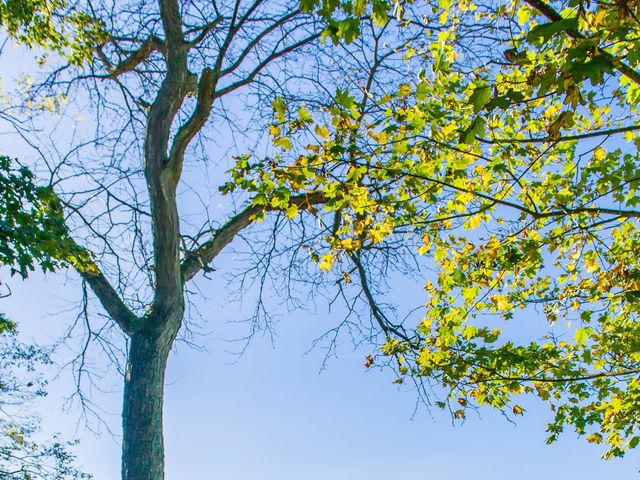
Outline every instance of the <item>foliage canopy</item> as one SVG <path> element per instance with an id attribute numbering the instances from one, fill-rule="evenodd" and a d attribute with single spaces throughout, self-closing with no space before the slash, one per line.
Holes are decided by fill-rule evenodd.
<path id="1" fill-rule="evenodd" d="M 555 417 L 548 429 L 550 443 L 568 426 L 594 443 L 606 443 L 606 457 L 619 456 L 640 443 L 640 353 L 638 316 L 640 305 L 639 227 L 640 129 L 638 106 L 640 99 L 640 8 L 637 3 L 511 1 L 493 5 L 470 1 L 444 1 L 428 3 L 437 18 L 432 39 L 407 42 L 403 47 L 405 62 L 423 65 L 418 76 L 398 85 L 394 94 L 375 96 L 370 91 L 338 91 L 328 114 L 310 114 L 276 100 L 271 134 L 280 153 L 266 160 L 241 157 L 226 190 L 243 189 L 253 193 L 253 205 L 282 208 L 291 219 L 300 214 L 298 206 L 287 203 L 292 196 L 322 192 L 326 208 L 311 213 L 331 228 L 313 254 L 322 270 L 336 270 L 347 280 L 361 271 L 360 257 L 398 244 L 413 245 L 438 274 L 427 280 L 424 318 L 414 328 L 390 323 L 371 296 L 370 304 L 388 338 L 380 353 L 395 359 L 400 382 L 408 375 L 444 388 L 437 405 L 463 420 L 468 409 L 487 404 L 519 416 L 525 412 L 516 402 L 519 394 L 535 395 L 549 403 Z M 365 3 L 309 2 L 331 21 L 329 35 L 351 42 Z M 396 2 L 395 10 L 407 28 L 421 19 L 407 2 Z M 383 115 L 373 118 L 361 106 L 373 101 Z M 473 30 L 484 32 L 484 39 L 475 46 L 469 40 Z M 531 325 L 541 316 L 548 323 L 544 331 Z M 369 5 L 377 12 L 380 1 Z"/>
<path id="2" fill-rule="evenodd" d="M 73 64 L 78 66 L 90 59 L 92 49 L 106 38 L 103 27 L 94 17 L 83 11 L 68 5 L 65 0 L 1 0 L 0 5 L 0 27 L 15 41 L 31 48 L 38 47 L 63 55 Z"/>
<path id="3" fill-rule="evenodd" d="M 45 271 L 50 271 L 73 257 L 74 246 L 69 237 L 60 203 L 50 187 L 39 187 L 35 185 L 32 171 L 25 167 L 13 168 L 14 161 L 5 156 L 0 156 L 0 265 L 9 266 L 12 274 L 20 274 L 24 279 L 36 266 Z"/>

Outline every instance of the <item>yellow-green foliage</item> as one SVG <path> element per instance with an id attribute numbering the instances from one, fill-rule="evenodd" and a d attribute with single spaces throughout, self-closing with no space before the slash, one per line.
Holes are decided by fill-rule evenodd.
<path id="1" fill-rule="evenodd" d="M 437 268 L 437 275 L 426 282 L 424 318 L 407 337 L 390 335 L 380 354 L 396 358 L 399 378 L 410 375 L 445 387 L 438 404 L 463 419 L 467 409 L 486 404 L 516 415 L 525 414 L 516 397 L 527 393 L 550 403 L 554 417 L 548 428 L 550 442 L 568 425 L 592 442 L 607 444 L 606 457 L 621 455 L 640 442 L 640 256 L 640 195 L 636 189 L 640 178 L 640 82 L 640 8 L 634 3 L 511 1 L 487 4 L 472 2 L 429 2 L 430 15 L 441 23 L 427 38 L 405 44 L 405 62 L 422 62 L 424 72 L 397 85 L 395 92 L 372 99 L 386 115 L 371 122 L 358 107 L 357 92 L 338 91 L 327 122 L 326 112 L 299 112 L 280 99 L 274 103 L 274 122 L 269 130 L 279 154 L 266 161 L 243 156 L 225 190 L 242 189 L 253 193 L 254 204 L 284 210 L 289 218 L 310 213 L 326 224 L 340 218 L 326 241 L 326 251 L 312 254 L 322 270 L 343 269 L 348 275 L 351 252 L 407 242 Z M 349 42 L 359 32 L 356 8 L 380 9 L 380 3 L 305 2 L 329 21 L 328 36 Z M 496 40 L 480 65 L 463 56 L 472 47 L 465 38 L 470 25 Z M 292 208 L 288 201 L 293 195 L 322 191 L 324 207 Z M 519 330 L 536 316 L 547 320 L 549 334 L 523 340 Z M 388 2 L 387 10 L 405 15 L 406 2 Z M 414 19 L 402 17 L 398 28 Z"/>

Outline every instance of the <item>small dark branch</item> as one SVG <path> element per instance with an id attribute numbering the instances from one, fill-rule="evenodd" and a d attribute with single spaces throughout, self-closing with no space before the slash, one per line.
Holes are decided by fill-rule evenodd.
<path id="1" fill-rule="evenodd" d="M 431 177 L 405 172 L 402 175 L 427 181 L 455 191 L 472 194 L 477 197 L 488 201 L 493 205 L 500 205 L 514 209 L 524 213 L 536 219 L 580 214 L 611 215 L 618 217 L 631 218 L 640 218 L 640 211 L 632 210 L 627 210 L 599 207 L 571 207 L 558 206 L 553 210 L 543 212 L 537 211 L 522 205 L 486 194 L 475 190 L 457 186 L 446 181 Z"/>
<path id="2" fill-rule="evenodd" d="M 216 61 L 214 65 L 214 70 L 219 76 L 222 69 L 222 66 L 234 38 L 244 24 L 250 17 L 260 4 L 262 0 L 256 0 L 238 22 L 238 16 L 240 4 L 240 0 L 236 2 L 231 19 L 230 26 L 224 41 L 219 50 Z"/>
<path id="3" fill-rule="evenodd" d="M 360 259 L 360 255 L 354 252 L 349 252 L 349 257 L 355 265 L 360 281 L 361 286 L 370 308 L 371 313 L 386 337 L 391 337 L 392 334 L 404 341 L 411 343 L 411 340 L 402 329 L 402 326 L 393 324 L 386 316 L 376 301 L 372 291 L 371 291 L 366 271 Z"/>
<path id="4" fill-rule="evenodd" d="M 219 229 L 214 232 L 209 240 L 204 243 L 197 249 L 187 253 L 181 264 L 181 269 L 184 282 L 191 280 L 195 275 L 201 271 L 206 271 L 209 265 L 216 257 L 235 237 L 238 233 L 253 223 L 255 216 L 265 209 L 264 206 L 252 206 L 247 207 L 233 217 Z M 289 202 L 296 205 L 302 209 L 324 203 L 324 194 L 318 191 L 292 197 Z M 273 211 L 273 207 L 266 207 L 266 211 Z"/>
<path id="5" fill-rule="evenodd" d="M 279 19 L 266 28 L 260 33 L 255 36 L 247 45 L 234 63 L 220 72 L 222 77 L 236 70 L 242 63 L 253 49 L 268 35 L 291 19 L 300 14 L 298 9 Z"/>
<path id="6" fill-rule="evenodd" d="M 616 217 L 629 218 L 640 218 L 640 211 L 632 210 L 625 210 L 608 208 L 592 207 L 578 207 L 576 208 L 562 208 L 553 211 L 536 213 L 532 215 L 535 218 L 539 218 L 554 217 L 566 215 L 572 215 L 584 213 L 598 215 L 611 215 Z"/>
<path id="7" fill-rule="evenodd" d="M 322 34 L 318 33 L 309 36 L 281 50 L 273 52 L 270 56 L 259 63 L 252 71 L 248 73 L 246 77 L 215 92 L 215 98 L 221 97 L 243 86 L 250 84 L 261 71 L 269 64 L 275 60 L 319 38 Z"/>
<path id="8" fill-rule="evenodd" d="M 616 134 L 640 130 L 640 125 L 629 125 L 631 126 L 602 130 L 592 131 L 580 134 L 570 135 L 559 137 L 550 137 L 517 139 L 501 138 L 488 139 L 478 138 L 478 140 L 484 143 L 491 144 L 527 143 L 553 143 L 555 144 L 568 141 L 573 141 L 590 138 L 615 135 Z"/>
<path id="9" fill-rule="evenodd" d="M 214 20 L 203 26 L 197 36 L 188 42 L 190 47 L 196 46 L 205 39 L 207 35 L 221 23 L 224 18 L 223 16 L 219 15 Z"/>
<path id="10" fill-rule="evenodd" d="M 571 383 L 579 381 L 585 381 L 608 377 L 619 378 L 621 377 L 636 376 L 640 374 L 640 369 L 623 370 L 587 373 L 564 377 L 536 376 L 514 377 L 502 375 L 494 370 L 483 366 L 479 367 L 489 371 L 497 377 L 475 382 L 476 383 L 488 383 L 505 381 L 553 383 Z"/>

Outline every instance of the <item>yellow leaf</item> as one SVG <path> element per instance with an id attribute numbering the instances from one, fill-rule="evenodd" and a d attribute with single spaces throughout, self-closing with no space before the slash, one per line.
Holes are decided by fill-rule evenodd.
<path id="1" fill-rule="evenodd" d="M 523 415 L 525 411 L 522 407 L 518 405 L 514 405 L 512 410 L 515 415 Z"/>
<path id="2" fill-rule="evenodd" d="M 420 246 L 417 250 L 420 255 L 423 255 L 427 253 L 430 249 L 432 245 L 431 238 L 427 235 L 426 234 L 423 238 L 423 245 Z"/>
<path id="3" fill-rule="evenodd" d="M 410 95 L 411 91 L 411 86 L 408 84 L 401 84 L 399 87 L 398 92 L 400 96 L 406 97 Z"/>
<path id="4" fill-rule="evenodd" d="M 590 443 L 594 443 L 598 444 L 602 442 L 602 437 L 600 434 L 596 433 L 593 433 L 587 436 L 587 441 Z"/>
<path id="5" fill-rule="evenodd" d="M 345 250 L 351 250 L 355 247 L 354 246 L 353 238 L 348 237 L 350 238 L 346 238 L 339 241 L 339 247 Z"/>
<path id="6" fill-rule="evenodd" d="M 491 300 L 497 310 L 504 311 L 509 310 L 513 308 L 513 306 L 506 296 L 502 295 L 491 296 Z"/>
<path id="7" fill-rule="evenodd" d="M 325 126 L 319 127 L 321 126 L 316 126 L 315 129 L 315 133 L 319 136 L 325 139 L 327 139 L 330 137 L 330 133 L 327 127 Z"/>
<path id="8" fill-rule="evenodd" d="M 606 150 L 600 147 L 599 147 L 595 149 L 593 153 L 594 158 L 600 161 L 604 159 L 605 158 L 607 153 Z"/>
<path id="9" fill-rule="evenodd" d="M 530 16 L 530 11 L 528 7 L 524 6 L 518 10 L 517 15 L 517 20 L 519 25 L 524 25 L 529 20 Z"/>
<path id="10" fill-rule="evenodd" d="M 478 214 L 476 214 L 468 218 L 464 225 L 464 228 L 472 230 L 478 227 L 480 224 L 482 220 L 482 216 Z"/>
<path id="11" fill-rule="evenodd" d="M 321 271 L 328 271 L 332 268 L 334 260 L 333 255 L 330 253 L 323 255 L 319 265 Z"/>
<path id="12" fill-rule="evenodd" d="M 291 219 L 295 218 L 298 214 L 299 209 L 297 205 L 296 204 L 292 204 L 286 209 L 285 214 L 286 216 Z"/>
<path id="13" fill-rule="evenodd" d="M 274 124 L 270 124 L 268 128 L 269 128 L 269 133 L 274 137 L 279 137 L 281 133 L 281 131 L 280 127 Z"/>

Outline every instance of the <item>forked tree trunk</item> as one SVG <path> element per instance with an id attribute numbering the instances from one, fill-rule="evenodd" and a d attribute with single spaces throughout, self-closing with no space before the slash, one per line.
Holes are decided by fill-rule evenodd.
<path id="1" fill-rule="evenodd" d="M 160 334 L 154 331 L 143 331 L 133 335 L 130 340 L 124 389 L 123 412 L 122 480 L 164 480 L 163 408 L 163 394 L 165 373 L 168 357 L 175 335 Z"/>

